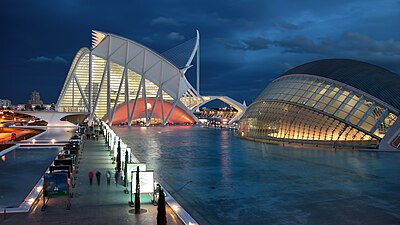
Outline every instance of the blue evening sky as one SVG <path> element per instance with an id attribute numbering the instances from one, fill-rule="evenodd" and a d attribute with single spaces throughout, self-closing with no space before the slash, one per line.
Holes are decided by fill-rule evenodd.
<path id="1" fill-rule="evenodd" d="M 331 1 L 309 0 L 296 1 L 284 0 L 257 1 L 253 0 L 189 0 L 106 1 L 50 0 L 33 1 L 23 0 L 2 0 L 0 4 L 1 33 L 0 37 L 1 51 L 1 77 L 0 98 L 10 99 L 14 104 L 26 103 L 33 89 L 39 91 L 45 103 L 56 102 L 72 60 L 77 51 L 82 47 L 91 47 L 91 29 L 117 34 L 141 43 L 159 52 L 164 51 L 194 37 L 196 28 L 201 32 L 201 94 L 206 95 L 227 95 L 241 102 L 251 103 L 273 78 L 293 67 L 313 60 L 327 58 L 350 58 L 375 64 L 400 74 L 400 1 L 396 0 L 339 0 Z M 194 81 L 192 74 L 188 74 L 188 80 Z"/>

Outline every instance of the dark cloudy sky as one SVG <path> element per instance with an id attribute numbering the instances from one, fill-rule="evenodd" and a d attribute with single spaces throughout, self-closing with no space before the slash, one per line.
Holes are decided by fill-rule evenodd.
<path id="1" fill-rule="evenodd" d="M 113 33 L 141 43 L 157 51 L 162 52 L 195 36 L 195 30 L 199 28 L 201 35 L 201 93 L 205 95 L 228 95 L 240 101 L 251 102 L 273 78 L 290 68 L 309 61 L 325 58 L 348 58 L 360 60 L 378 65 L 400 74 L 400 0 L 361 0 L 357 1 L 341 0 L 330 1 L 312 0 L 293 1 L 285 0 L 199 0 L 150 0 L 114 1 L 42 0 L 38 1 L 26 0 L 1 0 L 0 8 L 1 33 L 0 37 L 1 51 L 1 77 L 0 98 L 10 99 L 14 103 L 26 103 L 32 90 L 39 91 L 45 103 L 56 102 L 73 57 L 81 47 L 91 47 L 91 29 Z"/>

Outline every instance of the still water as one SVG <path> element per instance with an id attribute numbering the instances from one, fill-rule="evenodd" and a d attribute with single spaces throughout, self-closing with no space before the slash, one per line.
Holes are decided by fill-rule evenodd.
<path id="1" fill-rule="evenodd" d="M 0 209 L 8 207 L 14 208 L 19 206 L 53 161 L 58 153 L 61 149 L 60 147 L 54 148 L 49 148 L 42 147 L 38 148 L 17 148 L 0 157 Z M 74 133 L 75 129 L 69 128 L 48 128 L 46 133 L 36 138 L 36 140 L 44 140 L 48 141 L 54 139 L 57 141 L 67 141 Z"/>
<path id="2" fill-rule="evenodd" d="M 114 131 L 131 147 L 135 156 L 141 161 L 147 163 L 147 168 L 155 170 L 156 178 L 192 216 L 201 224 L 350 224 L 400 224 L 400 154 L 394 153 L 361 152 L 346 150 L 337 151 L 329 150 L 291 148 L 254 142 L 237 138 L 232 131 L 197 127 L 153 127 L 149 128 L 127 127 L 113 127 Z"/>

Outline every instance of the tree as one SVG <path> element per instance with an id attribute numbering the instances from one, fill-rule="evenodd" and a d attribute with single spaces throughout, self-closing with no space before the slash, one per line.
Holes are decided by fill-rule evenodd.
<path id="1" fill-rule="evenodd" d="M 157 225 L 165 225 L 167 224 L 166 213 L 166 208 L 165 195 L 163 190 L 161 188 L 160 191 L 158 200 L 158 204 L 157 211 L 158 209 L 157 218 Z"/>

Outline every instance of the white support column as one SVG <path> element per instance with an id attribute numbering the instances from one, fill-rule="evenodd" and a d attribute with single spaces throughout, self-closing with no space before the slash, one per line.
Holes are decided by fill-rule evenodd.
<path id="1" fill-rule="evenodd" d="M 108 64 L 107 71 L 107 112 L 109 124 L 111 121 L 111 92 L 110 94 L 111 88 L 110 89 L 111 82 L 111 78 L 110 67 L 111 63 L 110 58 L 111 38 L 109 35 L 109 40 L 107 54 L 107 60 Z"/>
<path id="2" fill-rule="evenodd" d="M 75 93 L 75 81 L 74 83 L 75 78 L 72 82 L 72 106 L 73 108 L 75 104 L 74 99 L 75 101 L 75 95 L 74 97 Z"/>
<path id="3" fill-rule="evenodd" d="M 160 95 L 161 99 L 161 103 L 162 117 L 162 125 L 164 126 L 165 124 L 164 105 L 163 93 L 162 88 L 162 84 L 160 85 L 161 91 Z"/>
<path id="4" fill-rule="evenodd" d="M 74 77 L 76 84 L 77 82 L 78 89 L 80 93 L 82 98 L 84 101 L 84 103 L 87 109 L 89 110 L 89 108 L 87 100 L 85 96 L 84 90 L 82 89 L 79 81 L 77 77 L 75 75 Z"/>
<path id="5" fill-rule="evenodd" d="M 104 80 L 105 78 L 108 65 L 108 61 L 107 60 L 104 68 L 102 77 L 100 82 L 99 89 L 98 88 L 96 99 L 91 113 L 89 119 L 89 121 L 93 121 L 95 111 L 97 107 L 99 100 L 99 99 L 104 82 Z"/>
<path id="6" fill-rule="evenodd" d="M 146 126 L 149 122 L 147 108 L 147 102 L 146 87 L 146 79 L 144 78 L 143 82 L 143 86 L 142 97 L 144 100 L 144 105 L 146 120 Z"/>
<path id="7" fill-rule="evenodd" d="M 125 103 L 127 106 L 127 120 L 130 121 L 130 113 L 129 96 L 129 80 L 128 78 L 129 70 L 126 70 L 125 75 Z M 129 43 L 127 40 L 126 44 L 126 48 L 125 63 L 125 67 L 129 66 L 127 64 L 129 53 Z"/>
<path id="8" fill-rule="evenodd" d="M 149 117 L 149 121 L 151 121 L 153 114 L 157 105 L 157 103 L 159 96 L 162 91 L 161 87 L 160 86 L 157 92 L 157 94 L 154 102 L 153 103 L 152 109 Z M 148 122 L 147 125 L 148 127 L 150 124 L 150 122 Z"/>
<path id="9" fill-rule="evenodd" d="M 129 81 L 128 74 L 129 74 L 128 71 L 125 75 L 125 103 L 127 106 L 127 120 L 130 121 L 130 105 L 129 103 L 130 101 L 129 98 L 130 100 L 129 93 L 130 95 L 129 90 Z"/>
<path id="10" fill-rule="evenodd" d="M 161 102 L 162 118 L 162 124 L 164 127 L 164 106 L 163 91 L 163 71 L 164 73 L 163 64 L 165 63 L 161 62 L 161 76 L 160 80 L 161 78 L 160 87 L 159 87 L 161 90 L 160 94 Z"/>
<path id="11" fill-rule="evenodd" d="M 179 99 L 178 97 L 177 97 L 173 104 L 173 105 L 167 116 L 165 120 L 165 124 L 166 124 L 173 111 L 176 106 Z"/>
<path id="12" fill-rule="evenodd" d="M 108 121 L 110 127 L 111 125 L 110 126 L 111 117 L 111 95 L 110 91 L 111 91 L 110 87 L 111 83 L 110 72 L 110 62 L 108 63 L 107 72 L 107 109 Z M 109 59 L 108 60 L 109 62 Z"/>
<path id="13" fill-rule="evenodd" d="M 143 82 L 142 81 L 143 87 L 142 96 L 144 100 L 144 104 L 146 120 L 146 124 L 148 123 L 148 119 L 147 104 L 146 87 L 146 79 L 145 75 L 147 71 L 145 71 L 146 63 L 146 51 L 145 49 L 143 56 L 143 70 L 142 74 Z"/>
<path id="14" fill-rule="evenodd" d="M 130 117 L 130 121 L 128 121 L 128 124 L 130 127 L 134 116 L 134 114 L 136 107 L 139 96 L 141 89 L 142 83 L 144 79 L 142 76 L 140 83 L 138 87 L 138 91 L 137 91 L 135 100 L 134 104 Z"/>
<path id="15" fill-rule="evenodd" d="M 197 29 L 197 34 L 198 38 L 197 36 L 198 41 L 197 50 L 197 55 L 196 60 L 197 58 L 196 65 L 197 81 L 196 85 L 197 93 L 200 94 L 200 37 L 199 32 Z"/>
<path id="16" fill-rule="evenodd" d="M 116 98 L 112 112 L 111 116 L 111 120 L 109 121 L 109 125 L 112 126 L 112 121 L 117 107 L 120 94 L 122 87 L 124 81 L 127 68 L 125 65 L 122 75 Z"/>
<path id="17" fill-rule="evenodd" d="M 92 54 L 92 50 L 90 50 L 89 57 L 89 114 L 93 113 L 92 112 L 92 81 L 93 74 L 92 63 L 92 58 L 93 60 Z M 92 123 L 92 119 L 91 121 L 89 116 L 89 125 L 93 124 Z"/>
<path id="18" fill-rule="evenodd" d="M 71 79 L 72 81 L 74 76 L 75 76 L 75 71 L 74 73 L 75 69 L 71 74 L 69 78 L 68 79 L 66 87 L 69 87 L 71 83 Z M 68 89 L 69 88 L 65 88 L 62 93 L 61 96 L 61 98 L 59 99 L 63 100 Z M 56 107 L 59 107 L 58 103 Z"/>

